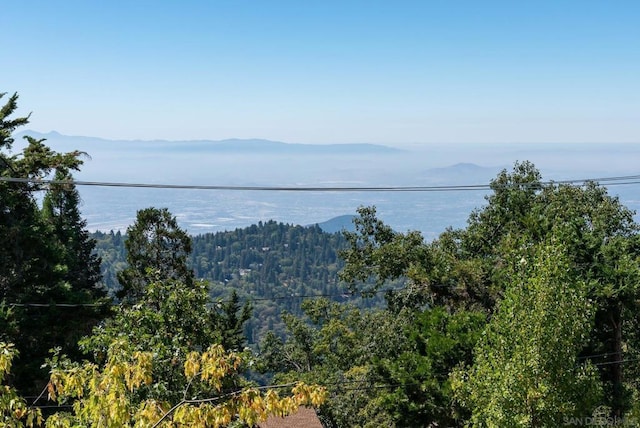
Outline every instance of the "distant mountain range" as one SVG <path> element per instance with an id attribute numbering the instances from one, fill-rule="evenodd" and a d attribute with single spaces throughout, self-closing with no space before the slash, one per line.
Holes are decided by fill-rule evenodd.
<path id="1" fill-rule="evenodd" d="M 75 149 L 79 147 L 90 149 L 96 149 L 106 146 L 112 147 L 117 146 L 123 146 L 130 150 L 159 149 L 166 151 L 219 153 L 236 153 L 295 154 L 299 155 L 306 154 L 373 154 L 402 152 L 402 150 L 378 144 L 305 144 L 287 143 L 263 139 L 242 139 L 206 140 L 114 140 L 95 137 L 63 135 L 55 131 L 45 133 L 29 130 L 15 134 L 17 138 L 27 135 L 37 139 L 45 139 L 53 143 L 66 145 L 68 144 Z"/>

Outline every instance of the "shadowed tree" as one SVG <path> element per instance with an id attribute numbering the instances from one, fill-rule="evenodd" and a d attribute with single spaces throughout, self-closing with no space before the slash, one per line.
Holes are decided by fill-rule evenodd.
<path id="1" fill-rule="evenodd" d="M 45 188 L 41 180 L 49 178 L 52 171 L 64 171 L 66 175 L 81 168 L 81 152 L 58 153 L 45 145 L 44 141 L 26 137 L 26 146 L 14 155 L 11 150 L 14 142 L 12 134 L 15 129 L 27 123 L 28 117 L 11 119 L 17 107 L 17 97 L 15 93 L 0 109 L 0 175 L 6 180 L 0 181 L 0 280 L 0 301 L 14 307 L 9 312 L 0 308 L 0 315 L 5 321 L 0 326 L 0 336 L 14 343 L 19 351 L 12 373 L 12 380 L 21 391 L 37 395 L 46 383 L 46 374 L 40 367 L 51 348 L 58 346 L 69 352 L 75 348 L 77 337 L 90 331 L 95 318 L 88 318 L 86 312 L 78 308 L 64 308 L 56 304 L 94 304 L 103 295 L 95 286 L 97 279 L 96 263 L 90 254 L 91 241 L 87 239 L 82 242 L 85 247 L 80 254 L 74 246 L 85 238 L 84 225 L 77 210 L 77 193 L 64 201 L 64 212 L 52 208 L 56 198 L 65 199 L 61 194 L 53 196 L 57 189 L 53 189 L 49 200 L 51 209 L 45 215 L 39 208 L 38 201 Z M 56 225 L 57 221 L 75 223 L 74 228 L 64 232 Z M 78 242 L 70 242 L 74 233 Z"/>
<path id="2" fill-rule="evenodd" d="M 168 209 L 149 208 L 138 211 L 135 223 L 127 229 L 127 236 L 126 247 L 128 268 L 118 273 L 118 279 L 122 287 L 115 295 L 125 303 L 135 303 L 144 293 L 146 286 L 156 280 L 174 280 L 182 283 L 189 288 L 193 285 L 194 277 L 192 270 L 187 266 L 187 258 L 191 251 L 191 238 L 178 226 L 176 218 L 172 216 Z"/>

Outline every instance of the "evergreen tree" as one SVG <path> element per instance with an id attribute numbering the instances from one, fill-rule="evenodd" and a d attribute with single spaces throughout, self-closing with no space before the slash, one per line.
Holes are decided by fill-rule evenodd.
<path id="1" fill-rule="evenodd" d="M 82 347 L 101 364 L 113 342 L 124 341 L 137 351 L 152 352 L 154 365 L 153 374 L 155 381 L 153 388 L 142 388 L 136 400 L 153 399 L 170 401 L 179 400 L 186 389 L 190 388 L 190 381 L 184 373 L 184 364 L 189 353 L 206 349 L 216 343 L 229 350 L 241 350 L 246 340 L 243 334 L 243 325 L 251 315 L 251 307 L 247 304 L 241 310 L 237 294 L 233 293 L 231 300 L 213 305 L 209 293 L 208 283 L 194 278 L 185 261 L 191 249 L 191 238 L 178 226 L 176 220 L 167 209 L 149 208 L 138 212 L 137 222 L 129 228 L 126 240 L 128 267 L 118 275 L 124 287 L 121 294 L 127 304 L 118 305 L 113 316 L 94 329 L 93 334 L 82 340 Z M 227 389 L 237 389 L 239 377 L 228 378 Z"/>
<path id="2" fill-rule="evenodd" d="M 52 184 L 44 197 L 42 211 L 44 219 L 51 226 L 59 244 L 59 253 L 60 263 L 64 265 L 63 280 L 70 285 L 71 289 L 79 294 L 85 294 L 87 298 L 94 299 L 104 297 L 104 291 L 99 286 L 101 261 L 95 253 L 95 242 L 86 229 L 86 222 L 82 217 L 79 209 L 80 197 L 73 183 L 67 184 Z M 72 182 L 72 175 L 63 169 L 57 169 L 53 180 L 60 182 Z"/>
<path id="3" fill-rule="evenodd" d="M 225 349 L 234 350 L 241 350 L 246 344 L 247 338 L 243 331 L 245 323 L 251 318 L 252 309 L 251 304 L 247 302 L 241 307 L 237 293 L 234 289 L 226 302 L 221 302 L 217 305 L 218 313 L 218 317 L 217 328 L 220 332 L 221 336 L 221 342 Z"/>
<path id="4" fill-rule="evenodd" d="M 179 227 L 176 218 L 166 209 L 149 208 L 138 211 L 135 223 L 127 229 L 127 238 L 126 245 L 128 267 L 117 275 L 122 288 L 117 293 L 118 298 L 127 303 L 135 303 L 144 294 L 146 286 L 157 279 L 166 280 L 173 280 L 184 283 L 188 288 L 193 285 L 194 278 L 193 271 L 187 266 L 187 259 L 191 251 L 191 239 L 184 230 Z"/>
<path id="5" fill-rule="evenodd" d="M 14 342 L 20 353 L 12 371 L 14 384 L 22 391 L 35 395 L 39 394 L 46 383 L 46 374 L 40 367 L 52 347 L 62 347 L 66 353 L 75 349 L 77 336 L 90 330 L 96 317 L 88 319 L 84 310 L 60 306 L 56 304 L 94 304 L 101 293 L 94 288 L 96 278 L 95 265 L 84 265 L 85 260 L 78 259 L 72 244 L 60 239 L 52 222 L 45 218 L 38 206 L 39 195 L 44 189 L 41 180 L 49 177 L 52 171 L 76 171 L 81 165 L 80 152 L 58 153 L 52 150 L 41 141 L 26 136 L 27 145 L 20 153 L 11 154 L 14 129 L 29 122 L 27 117 L 11 119 L 17 107 L 17 95 L 13 94 L 0 109 L 0 176 L 4 178 L 0 183 L 0 289 L 0 299 L 10 311 L 0 308 L 0 316 L 5 320 L 0 325 L 0 336 Z M 67 213 L 77 208 L 77 200 L 69 199 L 66 209 Z M 78 216 L 77 232 L 80 237 L 83 225 Z"/>
<path id="6" fill-rule="evenodd" d="M 101 284 L 100 259 L 95 253 L 95 243 L 86 229 L 86 222 L 81 216 L 79 208 L 80 196 L 73 184 L 61 184 L 53 183 L 45 194 L 41 211 L 44 222 L 48 229 L 48 235 L 57 257 L 56 268 L 65 294 L 59 297 L 60 302 L 80 305 L 72 310 L 61 311 L 59 317 L 66 322 L 55 323 L 49 327 L 51 335 L 58 338 L 57 343 L 66 345 L 63 350 L 71 357 L 80 358 L 81 353 L 75 344 L 84 336 L 101 320 L 108 315 L 108 302 L 106 298 L 106 291 Z M 53 179 L 58 182 L 72 182 L 72 175 L 64 168 L 58 168 Z"/>

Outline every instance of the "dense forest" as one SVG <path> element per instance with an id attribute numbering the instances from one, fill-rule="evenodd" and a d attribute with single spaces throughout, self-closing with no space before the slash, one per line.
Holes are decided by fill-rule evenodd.
<path id="1" fill-rule="evenodd" d="M 339 278 L 338 274 L 345 264 L 338 254 L 346 248 L 347 242 L 343 233 L 325 233 L 318 225 L 305 227 L 269 221 L 231 231 L 191 236 L 192 250 L 187 262 L 196 278 L 207 281 L 210 286 L 209 293 L 213 302 L 226 301 L 234 291 L 241 302 L 250 302 L 253 316 L 245 323 L 245 331 L 249 344 L 256 345 L 269 331 L 284 338 L 285 328 L 281 315 L 283 311 L 296 315 L 302 315 L 301 303 L 305 298 L 326 297 L 332 301 L 348 302 L 362 308 L 384 305 L 383 293 L 364 298 L 358 293 L 352 293 Z M 126 234 L 110 231 L 109 233 L 95 232 L 90 235 L 96 242 L 95 254 L 101 258 L 102 284 L 113 296 L 119 287 L 117 273 L 126 267 Z M 395 280 L 388 288 L 401 287 L 401 280 Z"/>
<path id="2" fill-rule="evenodd" d="M 534 165 L 524 161 L 494 177 L 485 205 L 470 213 L 465 229 L 449 229 L 431 242 L 417 232 L 398 233 L 378 218 L 375 207 L 360 207 L 352 231 L 328 235 L 319 229 L 268 222 L 229 232 L 190 237 L 166 208 L 142 207 L 126 233 L 88 233 L 78 210 L 78 195 L 71 174 L 82 166 L 80 153 L 55 153 L 40 140 L 29 139 L 21 154 L 10 154 L 13 130 L 27 122 L 27 118 L 12 118 L 18 96 L 14 94 L 0 111 L 0 321 L 0 421 L 5 426 L 254 426 L 268 415 L 286 415 L 301 405 L 313 406 L 326 427 L 404 427 L 425 426 L 530 427 L 639 425 L 640 417 L 640 316 L 640 229 L 631 212 L 596 182 L 577 184 L 545 182 Z M 270 385 L 257 385 L 255 373 L 262 373 Z M 254 325 L 253 313 L 266 323 Z"/>

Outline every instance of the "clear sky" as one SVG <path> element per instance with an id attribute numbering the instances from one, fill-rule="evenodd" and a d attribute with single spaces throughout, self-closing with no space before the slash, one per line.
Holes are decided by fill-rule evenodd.
<path id="1" fill-rule="evenodd" d="M 640 0 L 434 1 L 347 1 L 192 0 L 174 1 L 7 0 L 0 5 L 2 40 L 0 92 L 19 92 L 21 113 L 33 112 L 30 127 L 36 131 L 126 139 L 196 139 L 261 138 L 300 143 L 370 142 L 383 144 L 453 142 L 640 142 Z"/>

